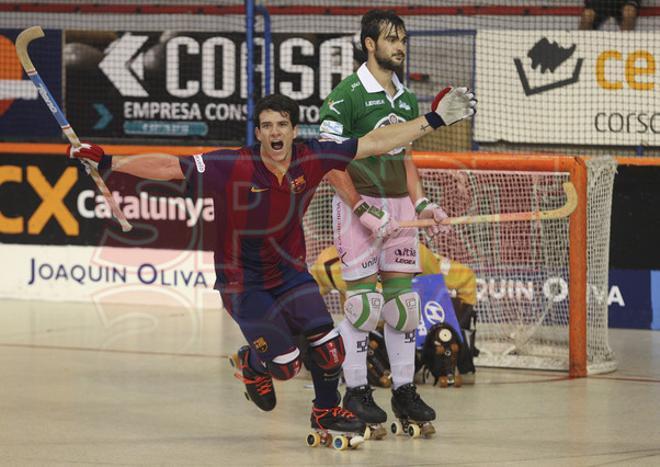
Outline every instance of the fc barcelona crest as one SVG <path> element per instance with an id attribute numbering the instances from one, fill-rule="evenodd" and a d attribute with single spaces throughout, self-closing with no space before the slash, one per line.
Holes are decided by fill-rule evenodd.
<path id="1" fill-rule="evenodd" d="M 267 342 L 264 337 L 258 337 L 257 339 L 253 341 L 253 344 L 259 353 L 264 353 L 268 350 L 268 346 Z"/>
<path id="2" fill-rule="evenodd" d="M 303 174 L 293 180 L 290 185 L 290 191 L 293 193 L 298 193 L 303 192 L 306 186 L 306 181 Z"/>

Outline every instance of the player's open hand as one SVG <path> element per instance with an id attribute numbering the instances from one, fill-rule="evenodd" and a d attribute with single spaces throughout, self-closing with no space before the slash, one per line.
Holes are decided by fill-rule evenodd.
<path id="1" fill-rule="evenodd" d="M 447 87 L 437 94 L 432 104 L 431 109 L 441 118 L 444 125 L 448 126 L 473 116 L 476 112 L 476 106 L 477 102 L 474 92 L 464 87 Z"/>
<path id="2" fill-rule="evenodd" d="M 80 146 L 76 147 L 69 145 L 67 149 L 67 155 L 69 158 L 76 159 L 97 168 L 104 155 L 104 150 L 98 145 L 87 143 L 82 143 Z"/>
<path id="3" fill-rule="evenodd" d="M 426 198 L 420 198 L 415 205 L 415 209 L 419 219 L 433 219 L 437 224 L 427 227 L 427 234 L 432 238 L 441 233 L 446 235 L 450 230 L 450 226 L 448 225 L 441 224 L 442 221 L 448 217 L 444 210 L 438 205 L 430 201 Z"/>
<path id="4" fill-rule="evenodd" d="M 391 216 L 385 211 L 376 206 L 370 206 L 367 202 L 362 200 L 355 205 L 353 209 L 354 212 L 358 217 L 363 226 L 372 232 L 373 235 L 378 239 L 384 239 L 388 237 L 393 233 L 399 229 L 399 225 L 397 221 L 391 218 Z"/>

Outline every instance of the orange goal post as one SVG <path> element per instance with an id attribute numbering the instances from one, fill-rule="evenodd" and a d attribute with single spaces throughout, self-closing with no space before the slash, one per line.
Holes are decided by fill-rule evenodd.
<path id="1" fill-rule="evenodd" d="M 577 208 L 569 217 L 557 219 L 454 225 L 450 233 L 430 241 L 422 235 L 421 239 L 437 254 L 468 266 L 476 275 L 477 347 L 481 352 L 474 362 L 481 366 L 542 369 L 566 371 L 573 377 L 615 371 L 616 361 L 608 343 L 608 274 L 610 227 L 613 184 L 617 163 L 612 157 L 583 158 L 570 156 L 479 153 L 415 153 L 413 157 L 419 170 L 427 196 L 441 205 L 450 217 L 514 212 L 543 211 L 560 208 L 567 200 L 562 184 L 568 181 L 574 185 L 578 198 Z M 325 181 L 316 192 L 304 220 L 308 262 L 311 266 L 323 250 L 332 244 L 331 202 L 334 192 Z M 338 293 L 326 294 L 326 301 L 333 313 L 341 314 Z"/>

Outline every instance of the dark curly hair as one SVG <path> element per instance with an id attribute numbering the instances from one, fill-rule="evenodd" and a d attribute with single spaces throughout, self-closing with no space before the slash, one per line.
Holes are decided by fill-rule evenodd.
<path id="1" fill-rule="evenodd" d="M 373 9 L 365 13 L 361 20 L 361 33 L 360 37 L 362 49 L 366 54 L 366 38 L 370 38 L 376 42 L 383 28 L 388 24 L 398 32 L 400 30 L 405 31 L 405 25 L 403 20 L 392 10 Z"/>
<path id="2" fill-rule="evenodd" d="M 255 105 L 253 120 L 256 127 L 260 128 L 260 122 L 259 117 L 262 112 L 266 110 L 271 110 L 282 114 L 287 113 L 293 127 L 295 127 L 299 122 L 299 106 L 293 99 L 281 94 L 271 94 L 260 99 Z"/>

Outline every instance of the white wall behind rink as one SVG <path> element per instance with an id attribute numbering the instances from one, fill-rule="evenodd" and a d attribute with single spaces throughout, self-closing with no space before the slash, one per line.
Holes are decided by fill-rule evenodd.
<path id="1" fill-rule="evenodd" d="M 87 246 L 57 246 L 0 244 L 0 256 L 3 260 L 4 277 L 0 284 L 0 297 L 29 300 L 74 301 L 115 304 L 127 304 L 197 308 L 221 308 L 221 297 L 213 288 L 215 277 L 212 252 Z"/>

